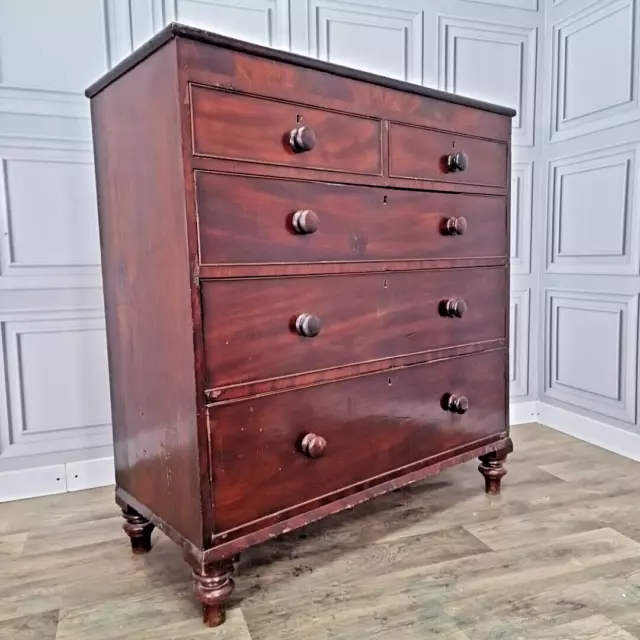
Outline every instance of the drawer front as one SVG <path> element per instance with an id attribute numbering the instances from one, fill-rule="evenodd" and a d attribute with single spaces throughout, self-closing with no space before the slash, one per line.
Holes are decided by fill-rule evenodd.
<path id="1" fill-rule="evenodd" d="M 205 347 L 209 388 L 294 374 L 506 337 L 507 271 L 504 267 L 492 268 L 421 271 L 332 276 L 246 279 L 206 281 L 202 283 Z M 300 335 L 299 331 L 313 333 L 317 323 L 319 319 L 320 333 L 314 337 Z M 461 300 L 467 307 L 461 318 L 454 314 L 464 310 Z"/>
<path id="2" fill-rule="evenodd" d="M 382 170 L 381 151 L 381 124 L 379 120 L 360 117 L 198 86 L 191 86 L 193 140 L 194 154 L 232 160 L 374 175 L 380 175 Z M 305 132 L 298 137 L 297 152 L 292 147 L 291 132 L 305 126 Z M 315 138 L 315 147 L 304 151 L 300 144 L 309 146 Z"/>
<path id="3" fill-rule="evenodd" d="M 504 349 L 436 362 L 248 400 L 211 409 L 211 427 L 214 515 L 217 532 L 229 530 L 257 519 L 425 459 L 501 434 L 506 429 L 506 389 L 507 355 Z"/>
<path id="4" fill-rule="evenodd" d="M 389 172 L 391 177 L 422 179 L 472 185 L 498 187 L 506 187 L 508 180 L 508 145 L 504 143 L 392 123 L 390 127 L 389 156 Z"/>
<path id="5" fill-rule="evenodd" d="M 300 263 L 342 261 L 428 260 L 446 258 L 507 257 L 507 207 L 505 198 L 498 197 L 397 190 L 226 175 L 203 172 L 196 172 L 196 187 L 201 259 L 203 264 Z M 312 224 L 298 221 L 302 215 L 310 217 Z"/>

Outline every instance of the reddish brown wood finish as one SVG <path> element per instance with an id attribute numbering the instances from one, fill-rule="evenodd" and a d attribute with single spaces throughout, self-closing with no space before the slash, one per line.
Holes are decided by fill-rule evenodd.
<path id="1" fill-rule="evenodd" d="M 245 548 L 477 456 L 491 492 L 499 487 L 504 457 L 512 448 L 507 426 L 508 244 L 510 110 L 220 37 L 173 24 L 88 91 L 92 101 L 116 462 L 116 495 L 134 551 L 148 551 L 153 525 L 180 544 L 194 573 L 195 594 L 204 604 L 205 623 L 215 626 L 224 620 L 224 602 L 233 590 L 233 558 Z M 449 147 L 468 153 L 468 170 L 444 176 L 433 170 L 432 155 L 449 152 Z M 301 207 L 316 211 L 303 235 L 294 234 L 291 216 Z M 292 149 L 289 132 L 307 126 L 295 136 Z"/>
<path id="2" fill-rule="evenodd" d="M 380 175 L 382 170 L 381 149 L 381 121 L 316 109 L 306 105 L 285 103 L 246 95 L 196 86 L 191 86 L 193 144 L 194 154 L 242 161 L 284 165 L 344 172 Z M 297 153 L 290 146 L 290 132 L 300 126 L 311 127 L 317 140 L 314 149 Z"/>
<path id="3" fill-rule="evenodd" d="M 389 176 L 395 177 L 438 180 L 457 184 L 504 187 L 508 181 L 507 166 L 508 145 L 505 143 L 442 132 L 392 123 L 390 127 L 389 152 Z M 468 167 L 463 171 L 450 171 L 447 167 L 448 156 L 463 150 L 468 157 Z"/>
<path id="4" fill-rule="evenodd" d="M 176 41 L 171 42 L 91 100 L 94 139 L 110 380 L 117 485 L 125 489 L 194 544 L 203 545 L 203 539 L 196 417 L 201 399 L 196 398 L 189 251 L 185 243 L 185 200 L 181 161 L 180 113 L 177 96 Z"/>
<path id="5" fill-rule="evenodd" d="M 341 380 L 360 375 L 398 368 L 415 364 L 423 363 L 505 347 L 507 343 L 506 337 L 498 339 L 461 345 L 424 352 L 356 363 L 330 369 L 312 371 L 258 381 L 207 389 L 205 395 L 210 403 L 218 403 L 229 400 L 252 396 L 258 396 L 277 391 L 281 391 L 293 386 L 304 387 L 333 380 Z"/>
<path id="6" fill-rule="evenodd" d="M 196 177 L 201 263 L 206 264 L 267 264 L 363 261 L 369 262 L 471 258 L 494 258 L 494 263 L 506 258 L 506 198 L 357 187 L 344 185 L 283 180 L 250 178 L 202 172 L 197 172 Z M 318 219 L 318 230 L 309 234 L 297 234 L 291 222 L 295 211 L 313 209 Z M 468 226 L 462 236 L 447 232 L 447 220 L 463 216 Z"/>
<path id="7" fill-rule="evenodd" d="M 492 292 L 509 287 L 505 268 L 487 268 L 477 270 L 463 269 L 425 272 L 421 271 L 303 278 L 259 279 L 207 281 L 202 284 L 202 295 L 208 384 L 213 387 L 271 378 L 394 356 L 501 338 L 506 334 L 505 297 L 496 298 Z M 322 321 L 322 332 L 315 338 L 301 337 L 291 327 L 300 313 L 312 313 Z M 443 303 L 452 298 L 463 298 L 469 307 L 463 318 L 451 318 L 444 314 Z"/>
<path id="8" fill-rule="evenodd" d="M 203 606 L 203 619 L 206 626 L 214 627 L 222 624 L 225 620 L 224 602 L 229 598 L 235 586 L 232 576 L 234 569 L 233 561 L 229 559 L 216 562 L 206 566 L 201 570 L 193 570 L 194 588 L 194 593 Z"/>
<path id="9" fill-rule="evenodd" d="M 134 510 L 131 506 L 128 505 L 122 508 L 122 515 L 125 521 L 122 528 L 129 537 L 131 541 L 131 546 L 133 554 L 143 554 L 151 551 L 151 535 L 154 528 L 154 524 Z"/>
<path id="10" fill-rule="evenodd" d="M 426 270 L 499 266 L 508 267 L 508 257 L 478 258 L 439 259 L 429 260 L 404 260 L 333 262 L 302 263 L 256 264 L 201 265 L 198 270 L 200 278 L 205 279 L 252 277 L 260 276 L 265 277 L 278 276 L 320 275 L 379 272 L 383 270 L 387 272 L 401 271 Z"/>
<path id="11" fill-rule="evenodd" d="M 480 457 L 480 464 L 478 468 L 485 479 L 485 489 L 487 494 L 496 495 L 500 493 L 502 479 L 507 473 L 505 462 L 507 457 L 513 450 L 513 446 L 510 440 L 503 448 L 486 454 Z"/>
<path id="12" fill-rule="evenodd" d="M 191 167 L 198 170 L 221 173 L 232 173 L 257 177 L 279 177 L 285 179 L 303 180 L 315 182 L 320 181 L 353 185 L 373 186 L 397 189 L 436 191 L 451 191 L 479 195 L 491 195 L 507 197 L 509 195 L 507 186 L 498 187 L 496 186 L 468 185 L 463 182 L 456 182 L 454 187 L 450 180 L 389 177 L 386 163 L 383 175 L 378 176 L 278 165 L 272 165 L 200 156 L 193 156 L 190 160 Z M 388 154 L 384 154 L 384 158 L 388 158 Z"/>
<path id="13" fill-rule="evenodd" d="M 401 92 L 431 98 L 436 104 L 459 105 L 512 118 L 517 113 L 514 109 L 461 95 L 449 93 L 418 84 L 414 84 L 340 65 L 309 57 L 257 45 L 186 25 L 173 22 L 113 67 L 86 90 L 85 95 L 91 98 L 119 77 L 144 60 L 173 38 L 184 38 L 188 41 L 212 45 L 216 48 L 249 55 L 263 59 L 275 60 L 288 65 L 315 70 L 347 79 L 355 79 L 362 83 L 397 89 Z"/>
<path id="14" fill-rule="evenodd" d="M 216 532 L 225 531 L 374 477 L 382 476 L 400 467 L 502 433 L 505 423 L 504 389 L 507 361 L 505 351 L 499 350 L 356 378 L 346 381 L 211 408 L 211 438 Z M 302 439 L 311 432 L 327 440 L 323 457 L 311 459 L 301 451 Z M 463 394 L 469 399 L 469 410 L 463 415 L 444 408 L 451 393 Z M 228 455 L 232 450 L 243 455 Z"/>
<path id="15" fill-rule="evenodd" d="M 201 549 L 192 545 L 156 514 L 150 511 L 123 490 L 116 487 L 116 502 L 122 506 L 132 503 L 138 511 L 154 521 L 159 529 L 184 549 L 184 557 L 188 564 L 197 571 L 205 571 L 207 566 L 219 560 L 228 560 L 243 550 L 326 517 L 351 508 L 363 502 L 437 474 L 446 469 L 485 455 L 491 452 L 506 449 L 512 450 L 513 445 L 506 431 L 497 436 L 493 436 L 484 441 L 474 443 L 455 451 L 448 451 L 430 458 L 426 464 L 423 460 L 390 473 L 384 480 L 373 478 L 335 493 L 326 499 L 322 497 L 309 503 L 305 503 L 285 512 L 281 512 L 254 522 L 233 531 L 213 536 L 209 548 Z"/>
<path id="16" fill-rule="evenodd" d="M 340 74 L 337 67 L 332 66 L 333 73 L 313 69 L 253 54 L 212 46 L 190 39 L 179 40 L 179 64 L 189 69 L 190 82 L 212 87 L 222 87 L 235 91 L 350 113 L 414 124 L 425 127 L 474 135 L 509 142 L 511 133 L 511 118 L 502 114 L 461 104 L 455 104 L 407 91 L 414 85 L 403 84 L 401 91 L 396 83 L 374 84 Z"/>

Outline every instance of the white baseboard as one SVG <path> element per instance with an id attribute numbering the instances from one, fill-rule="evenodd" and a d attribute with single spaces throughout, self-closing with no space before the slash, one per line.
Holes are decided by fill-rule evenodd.
<path id="1" fill-rule="evenodd" d="M 0 472 L 0 502 L 4 502 L 67 492 L 67 484 L 64 464 L 55 464 L 57 465 L 41 466 L 18 470 Z"/>
<path id="2" fill-rule="evenodd" d="M 621 428 L 598 421 L 542 402 L 538 402 L 538 422 L 544 425 L 628 458 L 640 461 L 640 434 L 636 434 Z"/>
<path id="3" fill-rule="evenodd" d="M 115 484 L 115 479 L 114 458 L 112 456 L 97 459 L 74 462 L 66 464 L 67 491 L 75 491 Z"/>
<path id="4" fill-rule="evenodd" d="M 112 457 L 104 457 L 91 460 L 79 461 L 53 465 L 32 467 L 24 469 L 0 472 L 0 502 L 5 502 L 56 494 L 110 485 L 115 483 L 114 462 Z"/>
<path id="5" fill-rule="evenodd" d="M 510 424 L 514 425 L 532 422 L 536 422 L 538 419 L 538 401 L 530 401 L 528 402 L 521 402 L 519 403 L 511 402 L 510 407 Z"/>

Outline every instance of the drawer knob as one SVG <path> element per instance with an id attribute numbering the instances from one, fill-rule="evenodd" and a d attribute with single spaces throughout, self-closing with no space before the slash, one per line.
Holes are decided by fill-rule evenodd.
<path id="1" fill-rule="evenodd" d="M 449 155 L 447 159 L 447 168 L 449 172 L 462 172 L 467 170 L 469 162 L 467 154 L 464 151 L 460 151 L 455 154 Z"/>
<path id="2" fill-rule="evenodd" d="M 295 325 L 295 329 L 298 334 L 305 337 L 315 337 L 320 333 L 321 327 L 321 322 L 318 317 L 307 313 L 303 313 L 296 318 Z"/>
<path id="3" fill-rule="evenodd" d="M 463 414 L 467 412 L 469 407 L 469 402 L 466 396 L 458 396 L 454 394 L 451 394 L 448 399 L 447 406 L 448 410 L 454 413 Z"/>
<path id="4" fill-rule="evenodd" d="M 295 230 L 298 234 L 312 234 L 317 230 L 319 221 L 316 213 L 311 210 L 299 210 L 294 213 L 292 223 Z"/>
<path id="5" fill-rule="evenodd" d="M 459 216 L 461 217 L 452 217 L 446 220 L 446 230 L 449 235 L 462 235 L 466 232 L 467 228 L 467 221 L 465 217 Z"/>
<path id="6" fill-rule="evenodd" d="M 298 153 L 312 150 L 316 145 L 316 136 L 312 128 L 306 127 L 300 127 L 292 130 L 290 133 L 289 143 L 293 151 Z"/>
<path id="7" fill-rule="evenodd" d="M 301 449 L 304 454 L 311 458 L 318 458 L 324 455 L 327 445 L 326 440 L 322 437 L 312 433 L 305 435 L 301 442 Z"/>
<path id="8" fill-rule="evenodd" d="M 457 298 L 451 298 L 453 299 L 446 300 L 444 305 L 445 313 L 448 317 L 455 317 L 460 318 L 466 313 L 467 309 L 467 305 L 465 301 L 461 299 Z"/>

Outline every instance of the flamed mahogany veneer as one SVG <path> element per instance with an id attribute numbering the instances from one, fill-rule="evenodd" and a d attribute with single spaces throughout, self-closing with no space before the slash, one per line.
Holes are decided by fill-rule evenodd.
<path id="1" fill-rule="evenodd" d="M 508 425 L 508 371 L 510 134 L 513 110 L 227 38 L 173 23 L 89 88 L 94 138 L 116 466 L 116 497 L 134 553 L 149 552 L 155 526 L 180 544 L 193 571 L 194 593 L 204 606 L 204 623 L 214 626 L 224 622 L 224 604 L 234 590 L 234 563 L 245 548 L 478 456 L 488 493 L 498 493 L 511 443 Z"/>

